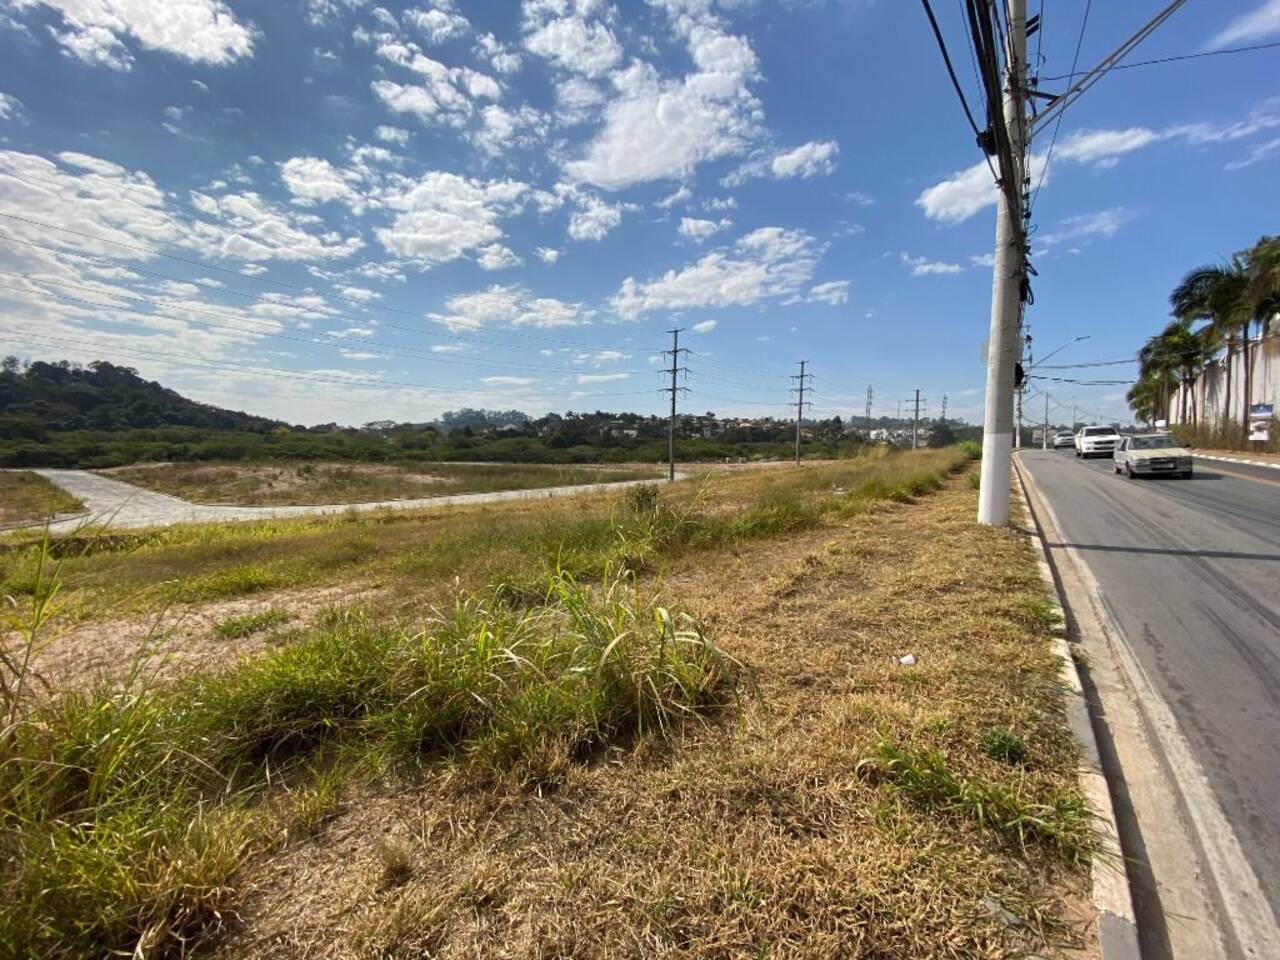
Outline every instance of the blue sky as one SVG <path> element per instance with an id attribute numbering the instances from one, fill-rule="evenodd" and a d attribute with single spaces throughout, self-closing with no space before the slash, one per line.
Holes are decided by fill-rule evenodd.
<path id="1" fill-rule="evenodd" d="M 795 360 L 807 359 L 815 376 L 815 414 L 862 414 L 868 384 L 883 415 L 920 387 L 929 411 L 980 420 L 995 194 L 917 4 L 906 0 L 700 0 L 375 3 L 371 0 L 0 0 L 0 325 L 4 353 L 125 363 L 196 398 L 301 422 L 427 419 L 456 406 L 660 411 L 658 356 L 673 324 L 687 328 L 689 409 L 784 416 Z M 1227 255 L 1275 229 L 1280 158 L 1280 49 L 1113 72 L 1067 113 L 1035 212 L 1036 303 L 1027 313 L 1038 354 L 1083 336 L 1055 363 L 1126 358 L 1163 323 L 1167 291 L 1189 267 Z M 1191 1 L 1133 56 L 1137 60 L 1280 40 L 1280 0 Z M 1090 66 L 1158 8 L 1151 4 L 1093 4 L 1080 61 Z M 1041 50 L 1045 75 L 1068 72 L 1085 0 L 1046 0 Z M 1056 402 L 1119 418 L 1125 386 L 1043 383 Z M 977 94 L 955 4 L 936 3 L 965 88 Z M 1058 372 L 1066 378 L 1125 379 L 1129 366 Z"/>

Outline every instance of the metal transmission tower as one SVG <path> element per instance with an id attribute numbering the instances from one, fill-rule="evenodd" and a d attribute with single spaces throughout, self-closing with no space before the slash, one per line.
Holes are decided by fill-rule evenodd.
<path id="1" fill-rule="evenodd" d="M 865 413 L 866 426 L 868 431 L 871 429 L 871 418 L 873 402 L 873 389 L 871 385 L 868 385 L 867 390 Z"/>
<path id="2" fill-rule="evenodd" d="M 803 360 L 799 362 L 799 375 L 791 375 L 791 379 L 798 381 L 798 387 L 792 388 L 791 392 L 799 394 L 796 404 L 795 461 L 798 466 L 800 460 L 801 430 L 804 411 L 806 406 L 812 407 L 812 403 L 804 400 L 806 389 L 806 383 L 813 380 L 813 375 L 805 372 L 807 361 Z"/>
<path id="3" fill-rule="evenodd" d="M 946 422 L 947 406 L 948 400 L 947 396 L 944 392 L 941 399 L 941 410 L 940 421 L 944 426 Z"/>
<path id="4" fill-rule="evenodd" d="M 670 392 L 670 413 L 668 445 L 669 463 L 669 481 L 675 481 L 675 441 L 677 418 L 677 395 L 682 392 L 688 393 L 687 388 L 678 386 L 677 377 L 682 373 L 687 376 L 689 369 L 680 365 L 680 356 L 691 353 L 688 349 L 679 347 L 678 337 L 684 328 L 676 328 L 669 331 L 673 338 L 671 350 L 662 351 L 662 355 L 671 357 L 671 366 L 664 371 L 671 376 L 670 387 L 663 388 L 663 392 Z"/>
<path id="5" fill-rule="evenodd" d="M 912 441 L 911 445 L 913 450 L 918 448 L 918 432 L 920 415 L 920 411 L 922 399 L 920 395 L 920 391 L 917 387 L 914 392 L 914 408 L 912 426 Z"/>

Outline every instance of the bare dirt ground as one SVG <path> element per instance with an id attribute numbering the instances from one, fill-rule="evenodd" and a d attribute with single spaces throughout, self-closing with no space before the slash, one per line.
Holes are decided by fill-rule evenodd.
<path id="1" fill-rule="evenodd" d="M 1024 540 L 1017 533 L 977 528 L 971 523 L 974 495 L 962 478 L 913 505 L 884 504 L 840 525 L 676 562 L 665 572 L 663 592 L 677 607 L 698 611 L 726 649 L 754 669 L 760 692 L 726 723 L 698 728 L 671 751 L 618 750 L 587 766 L 571 765 L 554 791 L 480 783 L 451 766 L 409 781 L 394 777 L 349 783 L 337 813 L 313 838 L 299 837 L 256 866 L 242 922 L 215 953 L 224 958 L 561 957 L 987 958 L 1081 956 L 1093 921 L 1086 897 L 1087 877 L 1034 847 L 1022 856 L 988 828 L 951 811 L 929 812 L 860 772 L 858 764 L 880 737 L 938 748 L 963 775 L 1008 779 L 1011 771 L 973 748 L 982 728 L 999 723 L 1024 736 L 1035 758 L 1019 776 L 1030 783 L 1074 780 L 1074 747 L 1057 710 L 1056 663 L 1026 604 L 1041 589 Z M 898 664 L 905 652 L 919 658 L 914 668 Z"/>

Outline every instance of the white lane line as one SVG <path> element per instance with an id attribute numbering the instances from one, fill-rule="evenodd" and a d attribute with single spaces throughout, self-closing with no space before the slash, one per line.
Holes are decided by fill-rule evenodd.
<path id="1" fill-rule="evenodd" d="M 1181 731 L 1174 714 L 1146 672 L 1104 602 L 1102 590 L 1082 554 L 1073 547 L 1066 546 L 1067 536 L 1046 496 L 1040 498 L 1064 545 L 1056 547 L 1066 552 L 1079 572 L 1096 612 L 1103 622 L 1121 667 L 1139 697 L 1141 707 L 1169 763 L 1177 773 L 1176 783 L 1192 822 L 1192 826 L 1236 940 L 1244 954 L 1252 960 L 1277 960 L 1280 956 L 1280 929 L 1273 911 L 1235 833 L 1188 741 Z"/>

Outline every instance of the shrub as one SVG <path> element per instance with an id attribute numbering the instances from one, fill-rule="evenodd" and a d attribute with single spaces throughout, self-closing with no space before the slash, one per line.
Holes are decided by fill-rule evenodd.
<path id="1" fill-rule="evenodd" d="M 970 440 L 965 440 L 958 445 L 962 452 L 971 460 L 980 460 L 982 456 L 982 445 L 976 441 Z"/>
<path id="2" fill-rule="evenodd" d="M 1003 728 L 989 728 L 983 731 L 979 741 L 979 746 L 983 753 L 995 760 L 1017 766 L 1025 763 L 1027 759 L 1027 748 L 1025 742 L 1011 731 Z"/>

